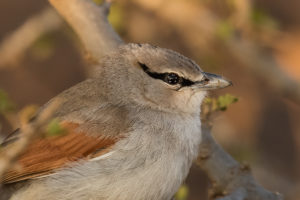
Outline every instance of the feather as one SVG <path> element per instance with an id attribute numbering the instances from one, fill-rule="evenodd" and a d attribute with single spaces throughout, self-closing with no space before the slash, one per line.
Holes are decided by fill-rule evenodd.
<path id="1" fill-rule="evenodd" d="M 12 183 L 25 180 L 32 179 L 51 174 L 57 170 L 67 167 L 79 160 L 88 160 L 109 153 L 111 148 L 119 139 L 115 137 L 103 137 L 99 136 L 97 137 L 86 134 L 80 128 L 80 132 L 75 130 L 81 127 L 79 124 L 63 122 L 62 126 L 67 130 L 67 134 L 37 139 L 33 141 L 24 153 L 23 153 L 18 160 L 18 164 L 22 167 L 19 169 L 12 169 L 5 173 L 3 181 L 4 184 L 8 183 Z"/>

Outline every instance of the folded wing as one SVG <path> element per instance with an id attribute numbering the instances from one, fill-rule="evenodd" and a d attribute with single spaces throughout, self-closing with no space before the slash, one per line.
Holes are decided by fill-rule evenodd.
<path id="1" fill-rule="evenodd" d="M 65 127 L 67 133 L 60 136 L 55 136 L 37 139 L 31 143 L 27 149 L 18 160 L 19 165 L 18 169 L 10 169 L 4 176 L 3 183 L 12 183 L 24 180 L 32 179 L 51 174 L 57 170 L 65 167 L 69 167 L 69 165 L 79 160 L 88 160 L 92 158 L 100 156 L 109 152 L 112 147 L 120 138 L 106 137 L 95 137 L 87 134 L 82 131 L 79 132 L 75 130 L 81 125 L 73 123 L 63 123 L 62 126 Z"/>

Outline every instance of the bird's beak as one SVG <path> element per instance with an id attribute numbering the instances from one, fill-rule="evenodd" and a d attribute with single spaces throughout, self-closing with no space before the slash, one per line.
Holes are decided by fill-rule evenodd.
<path id="1" fill-rule="evenodd" d="M 203 73 L 203 77 L 201 81 L 196 81 L 195 84 L 196 82 L 195 86 L 200 89 L 205 90 L 212 90 L 216 89 L 225 88 L 225 87 L 233 85 L 231 81 L 227 80 L 223 77 L 215 74 L 205 72 L 201 72 Z"/>

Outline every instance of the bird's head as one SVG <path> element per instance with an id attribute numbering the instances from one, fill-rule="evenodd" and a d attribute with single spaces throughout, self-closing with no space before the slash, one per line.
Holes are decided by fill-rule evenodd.
<path id="1" fill-rule="evenodd" d="M 107 95 L 112 98 L 110 100 L 123 104 L 135 104 L 169 112 L 199 113 L 200 109 L 200 105 L 208 90 L 223 88 L 231 85 L 231 82 L 220 76 L 214 74 L 203 72 L 199 66 L 192 60 L 174 51 L 157 47 L 147 44 L 128 44 L 123 46 L 103 59 L 103 66 L 98 76 L 100 76 L 102 81 L 106 88 Z"/>

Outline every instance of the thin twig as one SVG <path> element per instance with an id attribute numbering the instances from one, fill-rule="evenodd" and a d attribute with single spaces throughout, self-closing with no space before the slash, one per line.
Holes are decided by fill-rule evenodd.
<path id="1" fill-rule="evenodd" d="M 203 140 L 201 147 L 199 163 L 201 167 L 215 183 L 214 191 L 213 195 L 219 194 L 218 191 L 221 191 L 222 198 L 233 199 L 259 199 L 274 200 L 281 199 L 281 196 L 270 192 L 259 186 L 246 168 L 245 168 L 236 161 L 217 144 L 210 134 L 208 129 L 203 129 Z M 107 21 L 106 14 L 108 12 L 108 8 L 99 8 L 92 1 L 84 0 L 49 0 L 52 4 L 67 21 L 68 21 L 79 36 L 87 49 L 88 53 L 97 59 L 101 58 L 105 52 L 106 53 L 115 48 L 122 42 L 115 32 L 114 33 Z M 199 16 L 203 16 L 205 20 L 196 20 L 198 24 L 189 28 L 188 30 L 196 28 L 204 30 L 205 40 L 212 37 L 218 22 L 208 10 L 202 9 L 206 12 L 200 12 Z M 169 15 L 173 8 L 179 12 L 186 10 L 185 14 L 194 13 L 189 10 L 194 8 L 192 6 L 187 9 L 182 9 L 182 7 L 174 7 L 173 3 L 179 2 L 177 1 L 171 3 L 170 7 L 167 6 L 162 8 L 165 12 L 160 11 L 159 13 L 164 17 L 177 24 L 184 26 L 186 22 L 179 16 Z M 156 8 L 156 4 L 151 1 L 142 1 L 147 3 L 151 6 L 151 9 Z M 203 22 L 208 22 L 210 29 L 207 29 L 207 26 L 203 25 Z M 195 42 L 195 37 L 190 37 L 190 42 Z M 183 30 L 187 32 L 187 28 Z M 200 33 L 196 31 L 196 34 Z"/>
<path id="2" fill-rule="evenodd" d="M 161 6 L 163 1 L 161 0 L 156 0 L 155 2 L 144 0 L 134 0 L 134 2 L 150 12 L 154 12 L 156 16 L 167 22 L 177 29 L 180 34 L 187 45 L 188 46 L 194 48 L 197 55 L 200 47 L 201 52 L 209 52 L 214 54 L 213 57 L 218 57 L 220 52 L 211 49 L 217 41 L 220 45 L 224 45 L 230 55 L 241 63 L 241 66 L 249 69 L 264 79 L 268 84 L 282 95 L 291 99 L 300 105 L 300 83 L 294 80 L 283 71 L 284 67 L 280 66 L 280 64 L 276 62 L 272 54 L 263 50 L 263 41 L 259 41 L 247 34 L 241 35 L 237 37 L 233 34 L 230 38 L 222 40 L 218 39 L 216 35 L 220 26 L 224 21 L 217 16 L 209 9 L 198 3 L 196 7 L 193 2 L 174 1 L 170 6 Z M 243 16 L 239 22 L 239 28 L 249 28 L 251 23 L 249 17 Z M 244 6 L 244 10 L 251 9 L 248 5 L 244 5 L 240 3 L 236 6 L 240 6 L 237 10 L 242 6 Z M 266 44 L 265 46 L 270 46 L 270 44 Z"/>
<path id="3" fill-rule="evenodd" d="M 256 44 L 251 41 L 246 39 L 241 39 L 233 38 L 224 42 L 224 43 L 228 50 L 235 59 L 242 63 L 242 67 L 243 66 L 252 71 L 261 77 L 273 88 L 277 91 L 281 93 L 281 95 L 290 99 L 294 101 L 295 103 L 300 104 L 300 83 L 294 80 L 283 71 L 279 63 L 276 62 L 273 56 L 265 52 L 261 49 Z"/>
<path id="4" fill-rule="evenodd" d="M 0 69 L 6 67 L 9 65 L 17 66 L 16 65 L 21 59 L 25 52 L 40 36 L 57 29 L 62 25 L 62 20 L 53 9 L 48 7 L 37 14 L 28 19 L 23 25 L 3 39 L 0 45 Z"/>
<path id="5" fill-rule="evenodd" d="M 10 167 L 14 166 L 15 163 L 17 159 L 24 151 L 34 138 L 43 132 L 42 130 L 47 123 L 48 123 L 51 118 L 51 117 L 56 110 L 59 106 L 60 105 L 60 101 L 59 99 L 49 104 L 45 110 L 43 110 L 33 122 L 22 124 L 20 130 L 20 136 L 18 140 L 11 144 L 6 147 L 4 147 L 0 153 L 0 180 L 1 180 L 4 174 Z"/>

